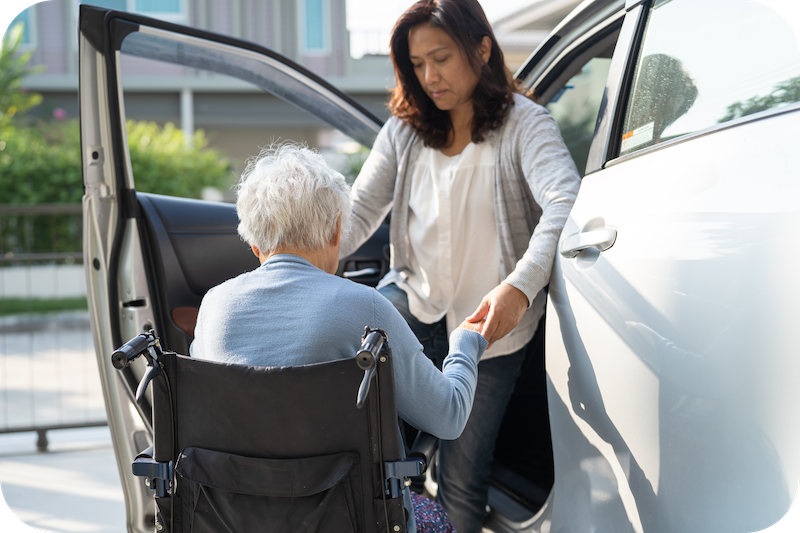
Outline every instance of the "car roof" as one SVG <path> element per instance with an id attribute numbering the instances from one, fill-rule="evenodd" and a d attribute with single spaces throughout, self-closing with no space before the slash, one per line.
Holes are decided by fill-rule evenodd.
<path id="1" fill-rule="evenodd" d="M 637 0 L 599 0 L 585 0 L 565 17 L 548 36 L 533 52 L 526 62 L 517 72 L 516 77 L 522 79 L 526 78 L 554 47 L 558 41 L 577 30 L 588 22 L 599 16 L 603 17 L 603 11 L 609 15 L 617 12 L 628 4 L 635 4 Z"/>

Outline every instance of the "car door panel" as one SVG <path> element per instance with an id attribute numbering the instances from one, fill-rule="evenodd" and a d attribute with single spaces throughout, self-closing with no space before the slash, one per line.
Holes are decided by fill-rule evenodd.
<path id="1" fill-rule="evenodd" d="M 193 337 L 194 324 L 203 295 L 211 288 L 226 280 L 257 267 L 259 262 L 250 249 L 239 237 L 237 232 L 238 220 L 234 205 L 142 193 L 137 193 L 148 237 L 147 242 L 153 276 L 153 286 L 158 287 L 156 295 L 161 312 L 157 331 L 161 332 L 165 346 L 181 353 L 188 353 L 188 345 Z"/>
<path id="2" fill-rule="evenodd" d="M 800 436 L 796 430 L 787 431 L 765 414 L 785 412 L 786 405 L 800 405 L 800 396 L 785 372 L 797 376 L 798 366 L 783 326 L 789 327 L 784 314 L 798 296 L 798 287 L 776 286 L 784 265 L 795 262 L 798 252 L 792 247 L 777 265 L 770 253 L 786 232 L 800 222 L 797 200 L 800 194 L 793 171 L 800 162 L 796 151 L 769 140 L 769 130 L 800 131 L 800 112 L 795 111 L 766 121 L 756 121 L 695 138 L 615 164 L 586 178 L 561 240 L 598 218 L 618 232 L 616 243 L 608 250 L 583 252 L 573 259 L 559 257 L 551 284 L 549 316 L 558 316 L 547 324 L 548 374 L 561 401 L 572 403 L 573 416 L 587 420 L 593 433 L 615 449 L 608 462 L 616 461 L 625 473 L 644 532 L 654 528 L 687 531 L 755 531 L 778 521 L 790 506 L 799 474 L 796 451 Z M 633 473 L 639 470 L 648 483 L 636 482 Z M 753 190 L 753 176 L 759 176 L 759 190 Z M 794 479 L 784 479 L 786 470 L 795 473 Z M 712 161 L 703 155 L 718 154 Z"/>

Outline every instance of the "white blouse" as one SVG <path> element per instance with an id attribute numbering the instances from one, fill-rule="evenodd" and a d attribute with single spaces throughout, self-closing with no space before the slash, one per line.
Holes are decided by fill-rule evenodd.
<path id="1" fill-rule="evenodd" d="M 448 156 L 437 150 L 424 147 L 412 169 L 408 226 L 409 252 L 408 263 L 410 267 L 409 275 L 392 280 L 408 294 L 410 313 L 423 323 L 434 323 L 445 317 L 448 333 L 475 311 L 483 298 L 502 281 L 500 277 L 501 255 L 495 220 L 493 194 L 493 175 L 494 165 L 492 147 L 488 141 L 477 144 L 471 143 L 458 155 Z M 524 347 L 533 337 L 537 323 L 534 313 L 526 313 L 518 326 L 484 353 L 483 359 L 513 353 Z"/>

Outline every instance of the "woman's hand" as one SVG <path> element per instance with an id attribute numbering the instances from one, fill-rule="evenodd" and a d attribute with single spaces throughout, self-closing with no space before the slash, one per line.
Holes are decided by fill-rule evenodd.
<path id="1" fill-rule="evenodd" d="M 480 332 L 489 343 L 489 349 L 494 342 L 502 338 L 514 329 L 523 316 L 528 306 L 528 299 L 522 291 L 506 283 L 502 283 L 486 295 L 474 313 L 465 320 L 471 323 L 478 323 L 484 320 L 483 327 Z"/>

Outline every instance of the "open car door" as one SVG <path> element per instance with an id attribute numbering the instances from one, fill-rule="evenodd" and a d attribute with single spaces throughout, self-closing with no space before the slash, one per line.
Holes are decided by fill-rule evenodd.
<path id="1" fill-rule="evenodd" d="M 133 477 L 130 466 L 136 455 L 152 443 L 151 412 L 148 396 L 137 404 L 122 381 L 135 386 L 145 369 L 134 365 L 121 374 L 110 363 L 110 354 L 119 344 L 152 327 L 168 349 L 187 354 L 201 297 L 212 287 L 259 264 L 237 233 L 238 219 L 233 205 L 155 195 L 137 192 L 127 144 L 125 110 L 120 70 L 122 57 L 127 55 L 205 70 L 248 82 L 303 110 L 370 148 L 382 123 L 355 101 L 291 60 L 261 46 L 224 36 L 117 11 L 81 6 L 79 20 L 81 139 L 85 194 L 83 200 L 84 248 L 90 316 L 109 423 L 126 503 L 128 532 L 146 532 L 155 527 L 151 491 Z M 375 284 L 387 270 L 388 228 L 384 227 L 360 251 L 341 263 L 340 274 Z"/>

